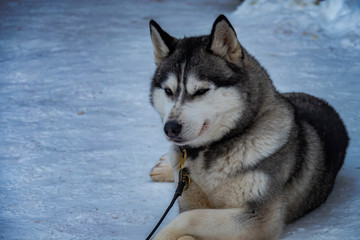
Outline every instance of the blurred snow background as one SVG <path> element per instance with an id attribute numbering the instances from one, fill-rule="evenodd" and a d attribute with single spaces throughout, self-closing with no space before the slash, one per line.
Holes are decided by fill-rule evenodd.
<path id="1" fill-rule="evenodd" d="M 0 239 L 144 239 L 151 230 L 171 199 L 173 187 L 171 183 L 152 183 L 147 174 L 160 155 L 166 152 L 169 146 L 162 134 L 160 120 L 150 105 L 148 99 L 151 76 L 155 68 L 148 27 L 149 20 L 154 19 L 174 37 L 209 34 L 214 20 L 221 13 L 225 13 L 234 26 L 240 42 L 266 67 L 279 91 L 303 91 L 324 98 L 336 108 L 345 121 L 351 140 L 345 164 L 338 177 L 335 188 L 326 204 L 285 229 L 283 239 L 360 239 L 360 154 L 359 150 L 360 132 L 359 126 L 360 108 L 360 2 L 356 0 L 328 0 L 316 5 L 310 0 L 269 1 L 261 0 L 250 0 L 239 6 L 239 1 L 233 0 L 170 1 L 154 0 L 117 1 L 85 0 L 19 1 L 1 0 L 0 8 Z M 175 207 L 165 221 L 169 221 L 178 214 Z"/>

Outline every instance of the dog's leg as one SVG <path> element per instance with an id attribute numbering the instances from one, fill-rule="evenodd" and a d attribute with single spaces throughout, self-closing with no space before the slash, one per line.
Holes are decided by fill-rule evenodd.
<path id="1" fill-rule="evenodd" d="M 189 236 L 184 236 L 182 237 L 181 237 L 177 240 L 195 240 L 193 237 Z"/>
<path id="2" fill-rule="evenodd" d="M 174 173 L 171 164 L 169 160 L 168 154 L 166 154 L 162 156 L 152 169 L 150 173 L 150 176 L 153 181 L 160 182 L 173 182 L 174 180 Z"/>
<path id="3" fill-rule="evenodd" d="M 176 240 L 190 236 L 198 240 L 220 239 L 225 240 L 238 240 L 243 239 L 260 240 L 264 239 L 269 240 L 279 239 L 283 225 L 283 221 L 282 212 L 279 208 L 278 204 L 272 205 L 269 209 L 259 210 L 251 210 L 250 208 L 216 209 L 199 209 L 187 211 L 182 213 L 177 217 L 168 225 L 163 228 L 152 240 Z"/>

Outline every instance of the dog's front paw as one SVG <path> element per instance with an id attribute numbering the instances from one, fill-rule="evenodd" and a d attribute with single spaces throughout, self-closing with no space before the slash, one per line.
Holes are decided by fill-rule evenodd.
<path id="1" fill-rule="evenodd" d="M 157 234 L 154 238 L 151 239 L 154 240 L 178 240 L 178 236 L 177 238 L 176 236 L 172 234 L 164 233 L 160 232 L 162 233 Z"/>
<path id="2" fill-rule="evenodd" d="M 177 239 L 178 240 L 194 240 L 196 239 L 190 236 L 184 236 Z"/>
<path id="3" fill-rule="evenodd" d="M 184 240 L 181 238 L 186 236 L 181 236 L 185 234 L 180 234 L 180 233 L 176 228 L 172 228 L 174 227 L 168 225 L 161 229 L 152 240 L 177 240 L 179 239 Z"/>
<path id="4" fill-rule="evenodd" d="M 151 240 L 194 240 L 196 239 L 190 236 L 188 236 L 176 237 L 174 233 L 174 235 L 172 234 L 165 234 L 167 235 L 159 234 L 161 235 L 157 235 Z"/>
<path id="5" fill-rule="evenodd" d="M 152 169 L 150 173 L 150 177 L 151 177 L 153 181 L 160 182 L 173 182 L 174 180 L 174 175 L 173 170 L 171 165 L 167 154 L 163 155 Z"/>

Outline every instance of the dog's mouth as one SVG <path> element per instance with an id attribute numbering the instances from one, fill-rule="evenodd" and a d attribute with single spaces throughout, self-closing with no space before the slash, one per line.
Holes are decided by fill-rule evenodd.
<path id="1" fill-rule="evenodd" d="M 209 122 L 206 120 L 203 124 L 203 125 L 200 131 L 198 136 L 201 136 L 209 127 Z"/>
<path id="2" fill-rule="evenodd" d="M 209 127 L 210 124 L 209 121 L 206 120 L 203 124 L 202 127 L 199 132 L 196 136 L 191 138 L 187 138 L 181 137 L 181 136 L 169 139 L 167 140 L 169 140 L 175 144 L 179 146 L 182 146 L 187 145 L 192 143 L 195 139 L 204 134 Z"/>

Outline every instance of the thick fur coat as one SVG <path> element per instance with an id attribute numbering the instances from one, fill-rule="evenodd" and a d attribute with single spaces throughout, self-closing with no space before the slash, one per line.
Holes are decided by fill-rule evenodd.
<path id="1" fill-rule="evenodd" d="M 185 166 L 190 173 L 192 183 L 179 200 L 180 214 L 153 238 L 157 240 L 191 239 L 279 239 L 284 225 L 304 215 L 325 202 L 333 187 L 336 176 L 343 163 L 348 143 L 348 137 L 345 127 L 336 111 L 324 101 L 304 93 L 279 93 L 274 87 L 268 74 L 255 58 L 249 54 L 239 42 L 232 26 L 225 16 L 221 15 L 215 21 L 210 35 L 178 39 L 169 35 L 154 21 L 150 21 L 150 31 L 154 49 L 156 67 L 151 86 L 151 102 L 162 119 L 165 136 L 174 145 L 164 158 L 171 162 L 171 167 L 167 167 L 164 161 L 153 169 L 153 178 L 159 180 L 169 180 L 175 176 L 175 182 L 181 157 L 179 147 L 187 150 L 188 156 Z"/>

